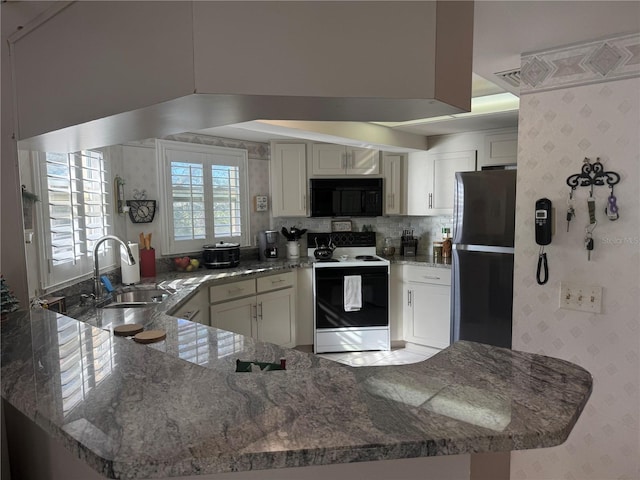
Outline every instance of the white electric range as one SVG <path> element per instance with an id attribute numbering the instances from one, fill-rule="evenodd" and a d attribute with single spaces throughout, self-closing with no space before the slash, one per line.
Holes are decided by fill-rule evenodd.
<path id="1" fill-rule="evenodd" d="M 390 350 L 389 303 L 389 261 L 376 255 L 376 239 L 375 232 L 334 232 L 332 233 L 307 233 L 309 258 L 314 258 L 315 245 L 335 245 L 332 258 L 327 260 L 315 260 L 313 264 L 314 314 L 314 353 L 377 350 Z"/>

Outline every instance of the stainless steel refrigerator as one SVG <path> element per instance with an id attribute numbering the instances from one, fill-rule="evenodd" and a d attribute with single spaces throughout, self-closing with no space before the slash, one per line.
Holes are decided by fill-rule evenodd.
<path id="1" fill-rule="evenodd" d="M 513 272 L 516 176 L 516 170 L 490 170 L 475 172 L 456 172 L 453 234 L 451 312 L 452 321 L 451 341 L 467 340 L 510 348 L 512 328 Z"/>

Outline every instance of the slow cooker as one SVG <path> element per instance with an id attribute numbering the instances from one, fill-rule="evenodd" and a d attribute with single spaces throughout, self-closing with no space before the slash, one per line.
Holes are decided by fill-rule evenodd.
<path id="1" fill-rule="evenodd" d="M 240 257 L 240 244 L 236 243 L 232 243 L 220 242 L 220 243 L 205 245 L 203 247 L 203 263 L 206 268 L 216 269 L 217 268 L 228 268 L 238 266 Z"/>

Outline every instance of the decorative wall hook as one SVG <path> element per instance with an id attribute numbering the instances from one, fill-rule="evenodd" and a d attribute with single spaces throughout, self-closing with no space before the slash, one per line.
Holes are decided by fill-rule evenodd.
<path id="1" fill-rule="evenodd" d="M 580 173 L 572 175 L 567 178 L 566 183 L 573 189 L 580 187 L 590 187 L 592 196 L 593 187 L 606 185 L 611 187 L 620 182 L 620 175 L 614 171 L 604 172 L 604 168 L 598 156 L 595 163 L 591 164 L 590 159 L 585 157 L 583 165 Z"/>

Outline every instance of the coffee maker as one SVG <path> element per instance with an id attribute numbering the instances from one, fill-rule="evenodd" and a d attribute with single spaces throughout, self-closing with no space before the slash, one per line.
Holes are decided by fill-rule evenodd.
<path id="1" fill-rule="evenodd" d="M 260 261 L 272 261 L 278 259 L 278 250 L 279 232 L 277 231 L 268 230 L 259 232 L 258 235 L 259 257 Z"/>

